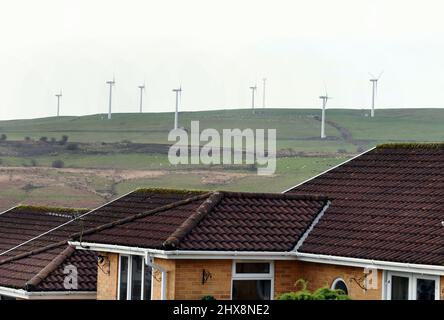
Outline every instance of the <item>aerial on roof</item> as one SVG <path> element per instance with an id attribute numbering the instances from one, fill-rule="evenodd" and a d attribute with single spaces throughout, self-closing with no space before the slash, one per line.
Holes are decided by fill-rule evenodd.
<path id="1" fill-rule="evenodd" d="M 444 265 L 444 228 L 442 224 L 444 218 L 444 144 L 386 144 L 378 147 L 350 161 L 308 181 L 288 191 L 289 194 L 322 194 L 332 200 L 328 209 L 305 240 L 299 251 L 310 253 L 400 262 L 439 265 Z"/>
<path id="2" fill-rule="evenodd" d="M 62 291 L 66 290 L 63 285 L 63 271 L 65 266 L 71 263 L 77 267 L 78 275 L 78 291 L 95 291 L 97 270 L 96 253 L 87 251 L 76 251 L 67 245 L 67 241 L 70 237 L 81 234 L 85 231 L 108 223 L 126 218 L 191 197 L 202 194 L 202 191 L 191 191 L 156 189 L 139 189 L 106 205 L 93 210 L 28 206 L 17 206 L 0 214 L 0 287 L 6 287 L 31 291 Z"/>
<path id="3" fill-rule="evenodd" d="M 96 243 L 168 250 L 254 251 L 291 251 L 319 213 L 324 209 L 328 202 L 327 198 L 320 196 L 251 193 L 219 192 L 218 191 L 198 194 L 170 204 L 147 211 L 139 210 L 138 214 L 83 232 L 81 240 L 86 243 Z M 130 209 L 131 205 L 127 203 L 128 207 L 120 206 L 121 210 Z M 114 202 L 107 205 L 113 208 Z M 102 210 L 108 210 L 106 205 Z"/>

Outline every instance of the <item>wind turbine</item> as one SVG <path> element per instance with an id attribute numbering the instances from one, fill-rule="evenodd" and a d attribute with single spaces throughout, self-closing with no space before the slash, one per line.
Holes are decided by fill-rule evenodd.
<path id="1" fill-rule="evenodd" d="M 176 100 L 175 111 L 174 126 L 174 130 L 177 130 L 178 128 L 178 114 L 179 100 L 181 97 L 181 91 L 182 93 L 181 85 L 180 87 L 172 90 L 174 93 L 175 91 Z"/>
<path id="2" fill-rule="evenodd" d="M 325 111 L 328 99 L 332 99 L 328 95 L 326 87 L 325 88 L 325 95 L 323 95 L 319 97 L 322 101 L 322 108 L 321 127 L 321 139 L 325 139 L 326 138 L 325 129 Z"/>
<path id="3" fill-rule="evenodd" d="M 266 83 L 267 79 L 265 78 L 261 79 L 263 80 L 263 84 L 262 97 L 262 106 L 264 109 L 266 105 L 265 101 L 266 95 Z"/>
<path id="4" fill-rule="evenodd" d="M 54 95 L 57 97 L 57 117 L 61 116 L 60 115 L 60 100 L 62 96 L 62 91 L 60 90 L 61 91 L 57 94 Z"/>
<path id="5" fill-rule="evenodd" d="M 106 82 L 109 86 L 109 105 L 108 116 L 108 120 L 112 119 L 111 118 L 111 114 L 112 98 L 112 88 L 115 84 L 115 78 L 113 74 L 113 80 L 108 81 Z"/>
<path id="6" fill-rule="evenodd" d="M 252 92 L 252 108 L 254 114 L 255 110 L 254 112 L 255 107 L 255 92 L 257 88 L 257 86 L 255 85 L 253 86 L 250 87 L 250 88 Z"/>
<path id="7" fill-rule="evenodd" d="M 374 117 L 375 97 L 376 99 L 377 91 L 378 81 L 382 75 L 383 74 L 383 70 L 378 76 L 379 77 L 375 77 L 373 74 L 369 73 L 372 78 L 371 77 L 370 82 L 372 82 L 372 94 L 371 117 Z"/>
<path id="8" fill-rule="evenodd" d="M 143 93 L 145 89 L 145 81 L 143 85 L 139 85 L 138 87 L 140 90 L 140 113 L 144 112 L 143 111 L 142 105 L 143 99 L 142 101 L 143 97 Z"/>

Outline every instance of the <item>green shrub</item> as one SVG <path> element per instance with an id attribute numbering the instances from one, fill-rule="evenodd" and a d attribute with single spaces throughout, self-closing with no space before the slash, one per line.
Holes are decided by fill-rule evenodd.
<path id="1" fill-rule="evenodd" d="M 203 300 L 216 300 L 214 296 L 208 295 L 206 296 L 204 296 L 200 299 Z"/>
<path id="2" fill-rule="evenodd" d="M 284 293 L 277 297 L 278 300 L 350 300 L 352 299 L 341 290 L 337 290 L 331 289 L 327 287 L 322 287 L 318 289 L 312 293 L 307 288 L 307 283 L 304 279 L 299 279 L 295 284 L 295 286 L 301 285 L 301 290 L 293 292 Z"/>
<path id="3" fill-rule="evenodd" d="M 79 145 L 76 143 L 69 143 L 66 147 L 66 149 L 71 151 L 75 151 L 79 150 Z"/>
<path id="4" fill-rule="evenodd" d="M 64 162 L 61 160 L 54 160 L 52 163 L 52 167 L 55 168 L 63 168 L 64 166 Z"/>
<path id="5" fill-rule="evenodd" d="M 5 134 L 1 134 L 0 137 L 0 141 L 6 141 L 7 139 L 7 135 Z"/>
<path id="6" fill-rule="evenodd" d="M 63 135 L 60 141 L 59 142 L 61 145 L 65 145 L 67 142 L 69 138 L 67 135 Z"/>

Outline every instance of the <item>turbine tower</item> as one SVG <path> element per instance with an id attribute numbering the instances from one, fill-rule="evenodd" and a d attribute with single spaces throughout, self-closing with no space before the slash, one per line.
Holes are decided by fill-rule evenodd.
<path id="1" fill-rule="evenodd" d="M 378 75 L 380 76 L 376 77 L 372 74 L 370 73 L 371 78 L 370 81 L 372 84 L 372 95 L 371 112 L 371 117 L 374 117 L 375 100 L 377 93 L 378 80 L 379 80 L 383 73 L 383 71 Z"/>
<path id="2" fill-rule="evenodd" d="M 140 113 L 144 112 L 143 111 L 142 104 L 143 106 L 143 93 L 145 89 L 145 82 L 143 85 L 139 85 L 138 87 L 140 90 Z"/>
<path id="3" fill-rule="evenodd" d="M 181 91 L 182 93 L 181 85 L 180 87 L 172 90 L 174 92 L 175 92 L 176 99 L 175 110 L 174 126 L 174 130 L 177 130 L 178 128 L 178 115 L 179 99 L 181 96 Z"/>
<path id="4" fill-rule="evenodd" d="M 62 96 L 62 92 L 61 89 L 59 93 L 55 95 L 57 98 L 57 117 L 61 116 L 60 115 L 60 100 Z"/>
<path id="5" fill-rule="evenodd" d="M 266 105 L 265 101 L 266 97 L 266 83 L 267 79 L 265 78 L 261 79 L 263 80 L 263 85 L 262 100 L 262 106 L 264 109 Z"/>
<path id="6" fill-rule="evenodd" d="M 255 85 L 250 87 L 252 94 L 252 107 L 253 113 L 255 113 L 254 108 L 255 110 L 255 92 L 257 88 L 257 86 Z"/>
<path id="7" fill-rule="evenodd" d="M 111 118 L 112 96 L 112 88 L 115 84 L 115 79 L 113 75 L 113 80 L 108 81 L 106 82 L 109 86 L 109 103 L 108 116 L 108 120 L 112 119 Z"/>
<path id="8" fill-rule="evenodd" d="M 326 94 L 319 97 L 322 101 L 322 108 L 321 127 L 321 136 L 320 134 L 321 139 L 325 139 L 326 138 L 325 129 L 325 111 L 328 99 L 330 99 L 332 98 L 328 96 L 327 90 L 326 89 L 325 93 Z"/>

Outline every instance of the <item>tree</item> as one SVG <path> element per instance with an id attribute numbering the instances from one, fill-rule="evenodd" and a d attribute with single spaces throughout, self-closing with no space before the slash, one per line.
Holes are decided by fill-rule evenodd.
<path id="1" fill-rule="evenodd" d="M 63 135 L 60 141 L 59 142 L 61 145 L 65 145 L 67 142 L 69 138 L 67 135 Z"/>
<path id="2" fill-rule="evenodd" d="M 7 139 L 7 135 L 5 134 L 1 134 L 0 137 L 0 141 L 6 141 Z"/>

